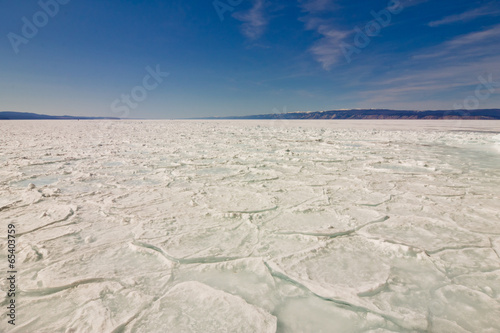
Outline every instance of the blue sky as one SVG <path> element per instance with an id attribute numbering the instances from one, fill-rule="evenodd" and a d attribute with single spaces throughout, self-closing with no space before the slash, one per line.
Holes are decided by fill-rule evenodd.
<path id="1" fill-rule="evenodd" d="M 0 110 L 43 113 L 57 115 L 114 116 L 137 118 L 168 118 L 239 115 L 353 108 L 430 109 L 479 108 L 500 108 L 500 1 L 462 0 L 396 0 L 392 1 L 320 0 L 220 0 L 164 1 L 116 0 L 107 2 L 91 0 L 1 0 L 0 23 Z"/>

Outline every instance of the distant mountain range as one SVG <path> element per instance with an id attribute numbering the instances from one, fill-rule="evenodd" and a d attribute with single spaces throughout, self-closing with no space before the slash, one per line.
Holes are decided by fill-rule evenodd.
<path id="1" fill-rule="evenodd" d="M 490 120 L 500 120 L 500 109 L 457 110 L 414 111 L 410 110 L 369 109 L 351 109 L 349 110 L 315 111 L 303 112 L 297 112 L 274 114 L 268 114 L 244 116 L 220 117 L 197 118 L 200 119 L 467 119 Z"/>
<path id="2" fill-rule="evenodd" d="M 19 112 L 12 112 L 8 111 L 6 112 L 0 112 L 0 120 L 80 120 L 78 119 L 85 120 L 117 120 L 120 118 L 108 117 L 86 117 L 64 116 L 53 116 L 33 113 Z"/>
<path id="3" fill-rule="evenodd" d="M 193 118 L 194 119 L 212 119 L 216 120 L 231 119 L 235 120 L 240 119 L 321 119 L 420 119 L 465 119 L 488 120 L 500 120 L 500 109 L 457 110 L 433 110 L 423 111 L 401 110 L 377 109 L 351 109 L 349 110 L 315 111 L 282 113 L 242 116 L 215 117 Z M 121 118 L 113 117 L 88 117 L 66 116 L 53 116 L 33 113 L 17 112 L 0 112 L 0 120 L 79 120 L 118 120 Z"/>

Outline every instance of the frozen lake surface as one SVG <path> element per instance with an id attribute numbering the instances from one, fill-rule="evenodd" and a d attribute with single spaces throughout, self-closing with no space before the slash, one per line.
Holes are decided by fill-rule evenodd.
<path id="1" fill-rule="evenodd" d="M 16 224 L 18 284 L 16 327 L 7 324 L 5 314 L 0 322 L 0 332 L 346 332 L 500 332 L 500 121 L 257 121 L 0 121 L 0 220 L 2 224 L 0 260 L 7 264 L 7 223 Z M 5 272 L 1 280 L 2 309 L 7 305 Z"/>

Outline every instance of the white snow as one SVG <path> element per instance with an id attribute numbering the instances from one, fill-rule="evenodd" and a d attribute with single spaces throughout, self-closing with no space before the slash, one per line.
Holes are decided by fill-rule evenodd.
<path id="1" fill-rule="evenodd" d="M 266 120 L 254 121 L 0 121 L 0 220 L 4 231 L 0 232 L 0 261 L 7 263 L 6 233 L 9 222 L 16 225 L 18 285 L 16 327 L 7 324 L 5 315 L 0 322 L 0 332 L 496 332 L 500 331 L 500 121 L 314 121 Z M 0 281 L 3 308 L 7 303 L 5 275 Z"/>

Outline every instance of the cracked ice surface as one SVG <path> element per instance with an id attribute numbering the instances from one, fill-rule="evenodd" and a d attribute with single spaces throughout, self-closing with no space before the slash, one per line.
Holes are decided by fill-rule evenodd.
<path id="1" fill-rule="evenodd" d="M 500 328 L 500 123 L 495 121 L 352 121 L 78 121 L 0 121 L 0 220 L 4 229 L 0 246 L 0 260 L 7 263 L 6 224 L 15 223 L 17 231 L 18 307 L 16 328 L 8 327 L 5 318 L 0 323 L 1 332 L 426 332 L 499 332 Z M 1 280 L 2 307 L 7 306 L 6 280 Z"/>

